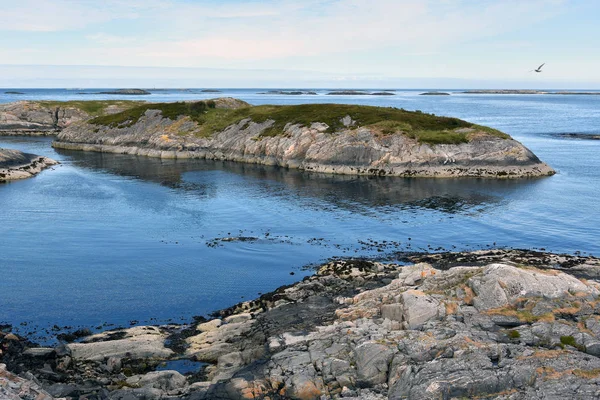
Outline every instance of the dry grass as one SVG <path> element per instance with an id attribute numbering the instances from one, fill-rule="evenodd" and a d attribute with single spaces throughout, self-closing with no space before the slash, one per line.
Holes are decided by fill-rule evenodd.
<path id="1" fill-rule="evenodd" d="M 588 370 L 576 369 L 572 371 L 573 375 L 577 376 L 581 378 L 591 379 L 598 378 L 600 375 L 600 368 L 595 368 L 597 369 Z"/>
<path id="2" fill-rule="evenodd" d="M 463 289 L 465 293 L 465 295 L 463 299 L 464 303 L 468 305 L 472 305 L 473 304 L 473 300 L 475 296 L 475 295 L 471 288 L 467 286 L 464 286 Z"/>
<path id="3" fill-rule="evenodd" d="M 544 360 L 545 359 L 551 359 L 570 354 L 570 352 L 566 350 L 537 350 L 539 351 L 535 351 L 533 355 L 529 356 L 523 356 L 516 358 L 519 360 L 531 359 L 531 358 Z"/>
<path id="4" fill-rule="evenodd" d="M 451 315 L 456 314 L 456 313 L 458 309 L 458 305 L 456 302 L 450 301 L 445 303 L 444 302 L 446 315 Z"/>
<path id="5" fill-rule="evenodd" d="M 552 313 L 548 313 L 538 316 L 531 313 L 531 311 L 524 309 L 515 309 L 514 305 L 509 305 L 503 307 L 492 309 L 485 311 L 485 314 L 490 315 L 499 315 L 511 317 L 515 317 L 521 321 L 529 323 L 538 322 L 550 322 L 555 321 L 555 317 Z"/>
<path id="6" fill-rule="evenodd" d="M 566 375 L 571 373 L 571 371 L 570 370 L 559 372 L 561 371 L 555 371 L 557 370 L 552 367 L 539 367 L 536 369 L 536 373 L 544 380 L 552 380 L 559 379 Z"/>

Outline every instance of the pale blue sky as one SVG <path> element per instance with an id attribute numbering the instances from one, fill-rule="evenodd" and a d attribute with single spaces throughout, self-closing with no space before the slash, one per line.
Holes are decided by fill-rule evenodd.
<path id="1" fill-rule="evenodd" d="M 279 0 L 166 0 L 93 1 L 81 0 L 0 0 L 0 87 L 140 86 L 209 87 L 445 87 L 600 88 L 600 0 Z M 547 64 L 541 74 L 528 72 L 543 62 Z"/>

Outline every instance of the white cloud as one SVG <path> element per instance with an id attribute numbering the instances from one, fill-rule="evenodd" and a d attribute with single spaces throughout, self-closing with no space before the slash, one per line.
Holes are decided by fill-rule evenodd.
<path id="1" fill-rule="evenodd" d="M 467 66 L 468 60 L 458 60 L 455 54 L 463 48 L 481 48 L 485 44 L 501 49 L 534 47 L 528 40 L 504 39 L 504 35 L 545 20 L 561 13 L 568 4 L 562 0 L 341 0 L 187 1 L 133 0 L 127 1 L 23 0 L 19 3 L 0 0 L 4 9 L 0 15 L 0 30 L 41 32 L 74 31 L 74 37 L 86 39 L 75 44 L 52 43 L 44 34 L 26 44 L 27 52 L 0 45 L 1 62 L 15 64 L 35 64 L 41 61 L 48 64 L 266 68 L 318 70 L 352 75 L 367 72 L 374 75 L 401 76 L 464 76 L 470 72 L 506 75 L 506 66 L 501 64 L 481 69 L 474 65 Z M 433 60 L 432 55 L 438 55 L 436 62 L 418 62 L 419 58 Z"/>

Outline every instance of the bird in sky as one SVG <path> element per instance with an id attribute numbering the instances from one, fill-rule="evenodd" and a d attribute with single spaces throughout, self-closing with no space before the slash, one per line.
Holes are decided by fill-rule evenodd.
<path id="1" fill-rule="evenodd" d="M 542 64 L 536 69 L 529 71 L 532 72 L 541 73 L 542 71 L 542 67 L 546 64 L 544 63 Z"/>

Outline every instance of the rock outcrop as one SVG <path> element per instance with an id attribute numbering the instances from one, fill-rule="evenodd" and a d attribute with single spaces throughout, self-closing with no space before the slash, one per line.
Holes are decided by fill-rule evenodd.
<path id="1" fill-rule="evenodd" d="M 319 172 L 356 175 L 383 175 L 413 177 L 448 177 L 465 176 L 507 178 L 532 177 L 553 175 L 554 171 L 520 143 L 499 132 L 463 121 L 401 110 L 357 106 L 325 105 L 275 107 L 271 106 L 249 107 L 239 104 L 233 99 L 217 99 L 216 110 L 205 111 L 212 119 L 204 122 L 205 116 L 173 115 L 173 107 L 163 104 L 145 106 L 135 116 L 133 112 L 122 113 L 123 120 L 114 119 L 73 124 L 59 134 L 52 146 L 63 149 L 131 154 L 167 158 L 196 158 L 234 161 L 279 166 Z M 405 116 L 414 123 L 391 120 L 362 124 L 356 120 L 370 113 L 377 113 L 385 118 L 386 113 Z M 328 116 L 328 122 L 319 121 L 319 115 L 327 114 L 328 108 L 334 108 L 339 117 Z M 217 111 L 223 104 L 236 109 L 235 114 Z M 316 115 L 311 123 L 297 122 L 299 118 L 310 121 L 310 115 L 303 113 L 305 108 Z M 435 125 L 455 127 L 436 131 L 426 130 Z M 217 128 L 222 121 L 218 116 L 233 121 Z M 342 107 L 353 107 L 346 114 Z M 299 117 L 291 117 L 295 112 Z"/>
<path id="2" fill-rule="evenodd" d="M 46 400 L 52 400 L 55 398 L 45 391 L 34 381 L 20 377 L 7 371 L 5 364 L 0 364 L 0 399 L 9 400 L 21 400 L 25 399 Z"/>
<path id="3" fill-rule="evenodd" d="M 600 259 L 519 251 L 490 250 L 481 252 L 406 256 L 403 265 L 357 260 L 335 261 L 323 265 L 316 274 L 300 282 L 221 311 L 217 319 L 201 321 L 182 330 L 175 327 L 136 327 L 87 337 L 83 346 L 99 343 L 84 354 L 77 343 L 42 349 L 12 334 L 0 333 L 0 361 L 6 364 L 12 380 L 46 395 L 71 399 L 358 399 L 450 399 L 473 398 L 506 399 L 584 399 L 600 397 L 600 304 Z M 161 357 L 192 357 L 211 363 L 202 373 L 187 376 L 174 371 L 151 371 Z M 152 335 L 156 352 L 140 352 L 148 343 L 132 339 Z M 104 346 L 119 341 L 119 352 L 106 352 Z M 166 342 L 180 353 L 161 353 Z"/>
<path id="4" fill-rule="evenodd" d="M 58 163 L 55 161 L 46 157 L 25 153 L 15 150 L 4 149 L 0 148 L 0 182 L 22 179 L 31 177 L 42 171 L 42 170 Z"/>
<path id="5" fill-rule="evenodd" d="M 84 121 L 95 115 L 116 113 L 141 103 L 139 102 L 115 101 L 69 101 L 65 102 L 51 101 L 19 101 L 14 103 L 0 104 L 0 135 L 52 136 L 74 123 Z"/>
<path id="6" fill-rule="evenodd" d="M 44 136 L 45 135 L 53 135 L 72 123 L 77 121 L 81 121 L 89 118 L 89 114 L 76 107 L 63 107 L 51 105 L 47 105 L 42 102 L 19 101 L 21 102 L 11 103 L 0 105 L 0 135 L 13 135 L 24 134 Z"/>

